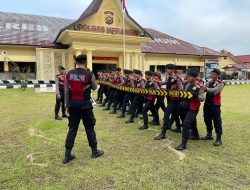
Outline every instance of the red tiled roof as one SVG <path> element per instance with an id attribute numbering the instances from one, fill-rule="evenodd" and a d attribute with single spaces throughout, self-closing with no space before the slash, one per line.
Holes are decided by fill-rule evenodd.
<path id="1" fill-rule="evenodd" d="M 241 55 L 239 56 L 235 56 L 237 59 L 243 63 L 249 63 L 250 65 L 250 55 Z"/>
<path id="2" fill-rule="evenodd" d="M 74 23 L 74 20 L 51 17 L 24 14 L 10 13 L 6 13 L 0 12 L 0 44 L 13 45 L 24 45 L 33 46 L 46 47 L 67 48 L 59 44 L 55 44 L 54 42 L 58 34 L 61 29 L 67 27 L 70 23 Z M 163 33 L 157 31 L 152 29 L 146 29 L 144 30 L 155 39 L 147 43 L 142 46 L 142 51 L 146 53 L 169 54 L 194 55 L 213 55 L 220 56 L 220 53 L 210 49 L 197 46 L 183 41 Z M 100 0 L 96 0 L 86 9 L 87 12 L 96 10 L 96 6 L 91 5 L 95 2 L 100 2 Z M 85 13 L 80 17 L 90 14 Z"/>
<path id="3" fill-rule="evenodd" d="M 57 44 L 54 44 L 54 41 L 61 28 L 66 26 L 73 22 L 73 20 L 60 18 L 51 17 L 34 15 L 24 14 L 10 13 L 0 12 L 0 44 L 13 45 L 27 45 L 31 46 L 52 47 L 56 47 L 60 48 L 61 46 Z"/>
<path id="4" fill-rule="evenodd" d="M 142 46 L 142 51 L 145 53 L 169 54 L 193 55 L 204 56 L 222 56 L 219 52 L 212 50 L 208 48 L 202 47 L 197 46 L 168 35 L 161 32 L 157 31 L 156 30 L 147 28 L 148 29 L 144 29 L 155 39 L 143 45 Z"/>

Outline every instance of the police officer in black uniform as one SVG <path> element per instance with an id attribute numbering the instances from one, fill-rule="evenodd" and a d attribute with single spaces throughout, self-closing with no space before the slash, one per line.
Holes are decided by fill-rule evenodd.
<path id="1" fill-rule="evenodd" d="M 182 151 L 182 150 L 186 149 L 187 144 L 189 137 L 190 128 L 193 127 L 192 131 L 194 131 L 196 136 L 198 135 L 198 131 L 196 123 L 196 118 L 198 114 L 201 103 L 199 103 L 204 101 L 204 94 L 200 89 L 200 88 L 196 83 L 196 79 L 198 75 L 199 74 L 197 70 L 190 70 L 188 74 L 189 75 L 188 79 L 188 83 L 185 87 L 185 92 L 190 92 L 194 96 L 190 99 L 184 99 L 181 101 L 180 110 L 180 115 L 183 121 L 182 138 L 182 142 L 177 148 L 176 146 L 176 150 Z"/>
<path id="2" fill-rule="evenodd" d="M 96 134 L 94 128 L 96 121 L 93 113 L 93 109 L 91 101 L 91 89 L 96 91 L 97 87 L 96 79 L 92 72 L 87 71 L 86 65 L 87 59 L 85 55 L 79 55 L 75 60 L 79 68 L 69 71 L 66 77 L 65 89 L 66 103 L 69 115 L 69 129 L 66 141 L 65 148 L 66 148 L 65 157 L 62 163 L 66 164 L 75 158 L 75 156 L 71 154 L 71 150 L 73 149 L 75 140 L 81 119 L 85 128 L 89 144 L 92 150 L 92 158 L 96 158 L 101 156 L 105 153 L 101 150 L 97 150 L 97 145 Z"/>
<path id="3" fill-rule="evenodd" d="M 222 80 L 219 79 L 220 73 L 221 73 L 219 69 L 213 69 L 211 73 L 211 78 L 205 86 L 205 92 L 207 92 L 204 107 L 204 119 L 206 126 L 207 130 L 207 134 L 206 136 L 201 138 L 201 140 L 213 140 L 212 133 L 213 127 L 213 122 L 216 133 L 217 137 L 215 143 L 214 141 L 214 146 L 218 146 L 222 145 L 221 137 L 222 135 L 222 129 L 221 108 L 221 93 L 224 88 L 225 85 Z"/>
<path id="4" fill-rule="evenodd" d="M 149 123 L 152 125 L 160 125 L 158 112 L 157 112 L 154 104 L 155 102 L 156 97 L 151 95 L 145 95 L 145 104 L 142 111 L 143 115 L 144 124 L 139 129 L 141 130 L 148 129 L 148 114 L 147 114 L 149 110 L 150 110 L 153 116 L 153 120 Z M 146 71 L 145 74 L 146 81 L 145 85 L 145 89 L 150 90 L 160 90 L 160 89 L 157 83 L 154 83 L 152 77 L 154 74 L 154 73 L 150 71 Z"/>
<path id="5" fill-rule="evenodd" d="M 172 97 L 167 97 L 167 102 L 168 102 L 166 110 L 165 108 L 164 119 L 164 124 L 161 132 L 159 135 L 155 137 L 155 140 L 161 140 L 166 138 L 166 133 L 170 128 L 171 122 L 170 115 L 174 115 L 172 116 L 176 119 L 180 119 L 178 117 L 178 98 Z M 180 77 L 176 74 L 175 73 L 175 65 L 171 64 L 168 64 L 167 67 L 167 76 L 166 81 L 161 84 L 166 84 L 166 90 L 170 90 L 179 91 L 182 86 L 182 83 Z"/>
<path id="6" fill-rule="evenodd" d="M 65 105 L 65 101 L 64 92 L 66 76 L 65 72 L 65 68 L 63 66 L 59 66 L 58 68 L 59 74 L 55 76 L 56 90 L 56 96 L 55 113 L 55 119 L 58 120 L 63 120 L 61 119 L 63 118 L 67 118 Z M 59 116 L 60 106 L 62 110 L 62 118 Z"/>
<path id="7" fill-rule="evenodd" d="M 117 116 L 117 118 L 125 118 L 125 116 L 127 105 L 129 102 L 129 100 L 131 100 L 133 96 L 133 94 L 128 92 L 121 92 L 125 94 L 122 102 L 122 111 L 121 115 Z M 133 86 L 131 84 L 130 75 L 133 74 L 133 71 L 127 70 L 125 68 L 124 73 L 124 80 L 122 84 L 120 85 L 122 86 L 129 87 Z"/>

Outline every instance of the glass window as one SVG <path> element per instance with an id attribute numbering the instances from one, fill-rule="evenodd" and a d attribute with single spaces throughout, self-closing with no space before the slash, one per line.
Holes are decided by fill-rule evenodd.
<path id="1" fill-rule="evenodd" d="M 32 63 L 20 62 L 9 62 L 9 71 L 11 72 L 15 72 L 20 73 L 18 72 L 25 73 L 25 72 L 32 73 L 36 73 L 36 63 Z"/>
<path id="2" fill-rule="evenodd" d="M 4 62 L 0 62 L 0 73 L 3 73 L 4 71 Z"/>

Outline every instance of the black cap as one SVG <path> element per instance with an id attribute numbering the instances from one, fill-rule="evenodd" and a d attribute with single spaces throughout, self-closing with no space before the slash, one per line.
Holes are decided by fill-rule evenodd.
<path id="1" fill-rule="evenodd" d="M 197 77 L 199 74 L 198 70 L 194 69 L 190 69 L 187 74 L 192 77 Z"/>
<path id="2" fill-rule="evenodd" d="M 167 69 L 175 69 L 177 67 L 173 64 L 168 64 L 166 65 Z"/>
<path id="3" fill-rule="evenodd" d="M 57 67 L 62 70 L 65 70 L 65 67 L 61 66 Z"/>
<path id="4" fill-rule="evenodd" d="M 87 61 L 87 56 L 85 55 L 80 55 L 76 57 L 75 60 L 78 64 L 86 63 Z"/>
<path id="5" fill-rule="evenodd" d="M 145 75 L 152 76 L 153 76 L 154 72 L 150 71 L 146 71 L 145 74 Z"/>
<path id="6" fill-rule="evenodd" d="M 130 74 L 130 71 L 126 69 L 124 69 L 123 73 L 124 71 L 124 74 Z"/>
<path id="7" fill-rule="evenodd" d="M 134 70 L 134 73 L 140 75 L 142 75 L 142 71 L 138 70 Z"/>
<path id="8" fill-rule="evenodd" d="M 117 69 L 115 70 L 120 72 L 121 70 L 121 68 L 115 68 Z"/>
<path id="9" fill-rule="evenodd" d="M 219 75 L 221 74 L 220 70 L 216 68 L 214 68 L 214 70 L 213 68 L 211 72 L 215 73 Z"/>

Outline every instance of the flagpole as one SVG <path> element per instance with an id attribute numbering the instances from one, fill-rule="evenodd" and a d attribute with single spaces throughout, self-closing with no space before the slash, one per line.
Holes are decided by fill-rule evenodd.
<path id="1" fill-rule="evenodd" d="M 125 27 L 125 5 L 124 7 L 125 3 L 122 2 L 123 14 L 123 69 L 125 69 L 126 59 L 126 44 L 125 46 L 126 41 L 126 37 L 125 34 L 126 36 Z"/>

